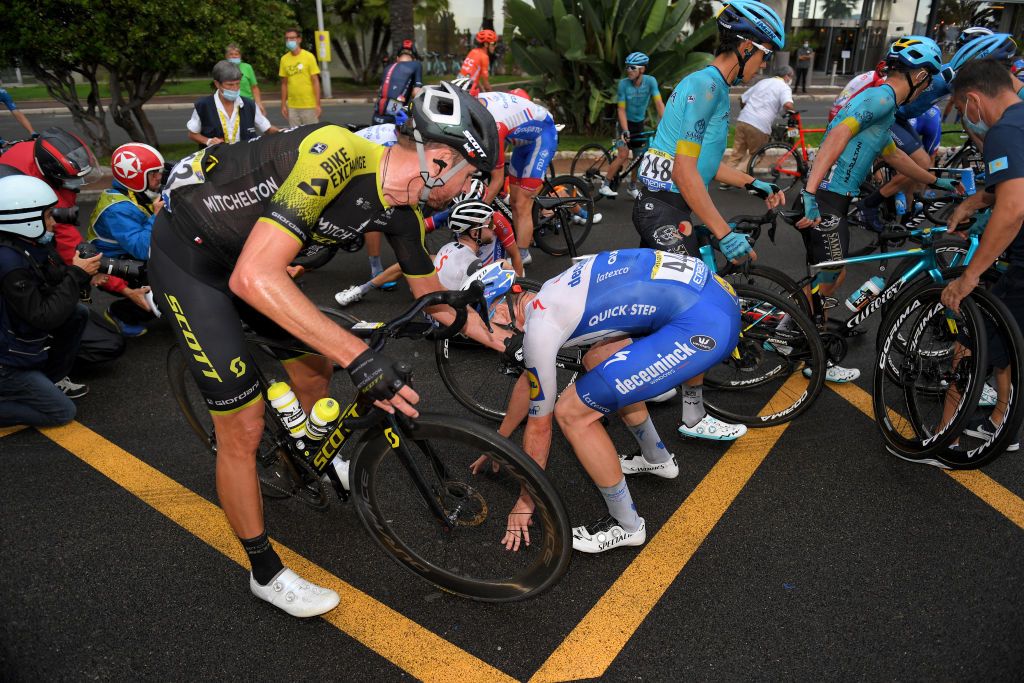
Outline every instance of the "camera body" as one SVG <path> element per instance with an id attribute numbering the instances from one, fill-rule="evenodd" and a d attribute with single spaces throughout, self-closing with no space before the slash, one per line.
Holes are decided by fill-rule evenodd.
<path id="1" fill-rule="evenodd" d="M 143 261 L 125 258 L 112 258 L 104 256 L 100 260 L 100 267 L 98 272 L 127 280 L 131 286 L 135 288 L 148 284 L 147 271 L 147 263 Z M 95 245 L 89 242 L 82 242 L 76 248 L 79 257 L 85 259 L 91 258 L 101 253 Z"/>
<path id="2" fill-rule="evenodd" d="M 52 209 L 52 215 L 56 223 L 75 225 L 78 226 L 79 211 L 79 207 L 76 205 L 68 207 L 56 207 Z"/>

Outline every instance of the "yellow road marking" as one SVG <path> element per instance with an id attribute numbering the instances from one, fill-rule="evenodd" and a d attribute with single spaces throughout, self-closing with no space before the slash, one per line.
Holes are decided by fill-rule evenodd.
<path id="1" fill-rule="evenodd" d="M 322 617 L 337 628 L 417 678 L 427 681 L 510 681 L 514 679 L 348 584 L 275 540 L 275 546 L 284 563 L 309 580 L 338 591 L 342 605 Z M 240 544 L 231 530 L 221 509 L 79 423 L 73 422 L 66 426 L 41 430 L 44 435 L 201 540 L 242 566 L 249 567 Z M 247 590 L 240 577 L 238 591 Z"/>
<path id="2" fill-rule="evenodd" d="M 719 521 L 791 423 L 787 423 L 774 427 L 752 430 L 730 447 L 705 477 L 602 597 L 531 678 L 530 683 L 596 678 L 601 677 Z M 804 378 L 798 373 L 791 376 L 775 395 L 790 391 Z"/>
<path id="3" fill-rule="evenodd" d="M 942 470 L 948 475 L 1023 530 L 1024 528 L 1024 500 L 991 478 L 980 470 Z M 875 419 L 873 410 L 872 397 L 863 389 L 851 383 L 839 384 L 829 384 L 831 389 L 871 419 Z"/>
<path id="4" fill-rule="evenodd" d="M 19 432 L 27 428 L 25 425 L 15 425 L 17 426 L 5 427 L 0 428 L 0 438 Z"/>

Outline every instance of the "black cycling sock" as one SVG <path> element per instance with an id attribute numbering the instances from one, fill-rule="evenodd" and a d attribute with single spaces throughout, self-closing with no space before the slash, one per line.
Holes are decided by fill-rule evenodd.
<path id="1" fill-rule="evenodd" d="M 880 190 L 875 190 L 868 196 L 861 201 L 861 205 L 866 208 L 878 208 L 886 198 L 882 195 Z"/>
<path id="2" fill-rule="evenodd" d="M 249 539 L 239 539 L 249 557 L 252 567 L 252 573 L 256 581 L 261 585 L 267 585 L 283 568 L 283 564 L 270 542 L 265 531 L 257 537 Z"/>

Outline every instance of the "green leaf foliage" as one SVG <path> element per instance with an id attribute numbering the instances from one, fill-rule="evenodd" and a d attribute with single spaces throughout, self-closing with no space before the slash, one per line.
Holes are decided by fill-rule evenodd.
<path id="1" fill-rule="evenodd" d="M 549 104 L 557 120 L 566 124 L 569 131 L 576 133 L 606 131 L 612 127 L 619 80 L 624 77 L 623 62 L 626 55 L 637 50 L 645 51 L 652 58 L 647 73 L 655 77 L 666 94 L 686 74 L 710 62 L 712 55 L 693 51 L 695 47 L 714 34 L 717 25 L 712 21 L 697 27 L 691 36 L 682 35 L 692 8 L 693 0 L 537 0 L 533 6 L 521 0 L 506 0 L 506 11 L 515 31 L 510 47 L 513 60 L 529 74 L 542 77 L 537 96 Z"/>

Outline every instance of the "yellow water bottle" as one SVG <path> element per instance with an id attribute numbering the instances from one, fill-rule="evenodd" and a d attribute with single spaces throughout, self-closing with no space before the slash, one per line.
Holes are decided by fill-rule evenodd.
<path id="1" fill-rule="evenodd" d="M 314 443 L 318 442 L 325 438 L 338 420 L 340 413 L 340 407 L 337 401 L 331 398 L 322 398 L 314 405 L 305 428 L 308 440 Z"/>
<path id="2" fill-rule="evenodd" d="M 288 384 L 284 382 L 273 382 L 267 390 L 267 398 L 280 417 L 282 422 L 289 431 L 291 438 L 300 439 L 306 436 L 305 430 L 306 416 L 302 407 L 294 393 Z"/>

